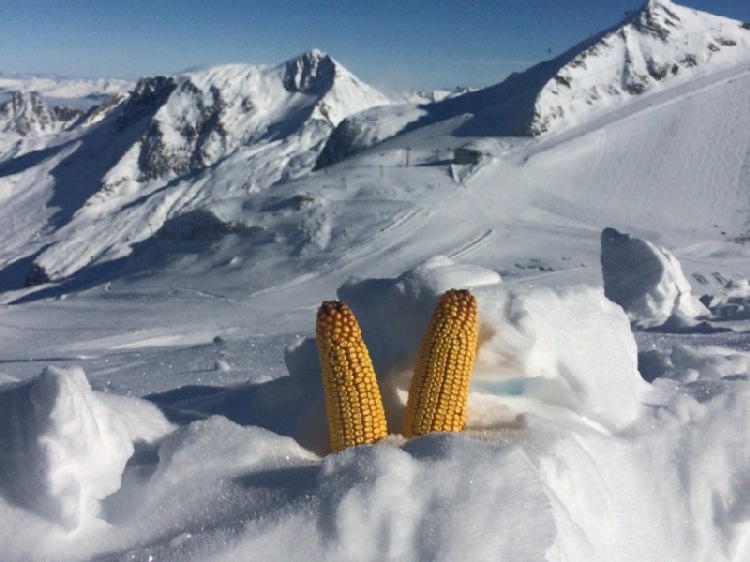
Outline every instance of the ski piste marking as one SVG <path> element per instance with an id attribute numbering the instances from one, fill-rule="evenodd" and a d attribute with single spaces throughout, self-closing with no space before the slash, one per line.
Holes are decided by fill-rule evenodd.
<path id="1" fill-rule="evenodd" d="M 464 257 L 480 249 L 488 243 L 492 239 L 495 237 L 495 233 L 494 229 L 489 229 L 475 237 L 447 256 L 453 260 Z"/>

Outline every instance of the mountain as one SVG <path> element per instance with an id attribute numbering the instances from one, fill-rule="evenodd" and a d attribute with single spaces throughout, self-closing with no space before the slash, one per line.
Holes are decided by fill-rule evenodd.
<path id="1" fill-rule="evenodd" d="M 127 96 L 114 96 L 106 103 L 91 110 L 74 129 L 58 136 L 42 148 L 15 144 L 12 154 L 4 157 L 0 173 L 11 180 L 16 196 L 7 213 L 25 216 L 19 246 L 9 242 L 2 252 L 5 265 L 21 257 L 34 260 L 29 281 L 63 278 L 99 259 L 126 257 L 135 243 L 151 236 L 174 216 L 307 174 L 331 131 L 347 115 L 375 105 L 391 104 L 390 99 L 360 81 L 329 56 L 319 51 L 313 51 L 277 66 L 226 65 L 176 76 L 142 78 Z"/>
<path id="2" fill-rule="evenodd" d="M 731 19 L 701 12 L 675 4 L 669 0 L 650 0 L 643 8 L 630 14 L 620 24 L 573 47 L 555 59 L 538 64 L 521 73 L 515 73 L 497 85 L 434 103 L 415 106 L 408 112 L 400 108 L 400 129 L 392 131 L 393 118 L 382 130 L 378 123 L 384 119 L 375 113 L 358 115 L 341 124 L 332 137 L 330 146 L 323 150 L 319 166 L 331 164 L 390 136 L 438 122 L 456 119 L 454 134 L 462 136 L 537 136 L 560 128 L 573 126 L 578 122 L 626 104 L 635 97 L 657 93 L 710 73 L 748 61 L 750 57 L 750 25 Z"/>
<path id="3" fill-rule="evenodd" d="M 80 78 L 21 73 L 0 72 L 0 102 L 6 101 L 16 93 L 20 92 L 33 93 L 49 105 L 56 105 L 84 110 L 103 103 L 110 97 L 117 94 L 126 94 L 135 84 L 126 80 L 107 78 Z"/>
<path id="4" fill-rule="evenodd" d="M 0 105 L 0 134 L 13 134 L 23 137 L 27 136 L 46 135 L 58 133 L 69 127 L 84 113 L 71 107 L 49 106 L 38 96 L 30 93 L 16 92 L 10 99 Z"/>
<path id="5" fill-rule="evenodd" d="M 532 116 L 526 127 L 527 134 L 537 135 L 557 128 L 570 121 L 623 103 L 635 96 L 668 88 L 711 72 L 747 61 L 750 48 L 750 26 L 741 22 L 700 12 L 674 4 L 669 0 L 650 0 L 646 6 L 562 65 L 537 93 Z"/>

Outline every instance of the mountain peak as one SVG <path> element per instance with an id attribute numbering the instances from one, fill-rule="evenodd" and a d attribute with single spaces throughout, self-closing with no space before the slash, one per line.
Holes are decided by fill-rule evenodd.
<path id="1" fill-rule="evenodd" d="M 623 102 L 635 95 L 640 95 L 655 88 L 662 89 L 668 84 L 681 82 L 717 69 L 750 62 L 750 32 L 738 21 L 694 10 L 674 3 L 670 0 L 650 0 L 642 9 L 632 14 L 618 26 L 596 38 L 578 50 L 574 50 L 549 63 L 550 68 L 557 68 L 537 97 L 533 121 L 529 129 L 532 134 L 540 134 L 569 119 L 573 114 L 588 112 L 593 109 Z"/>
<path id="2" fill-rule="evenodd" d="M 657 37 L 663 41 L 667 40 L 673 30 L 678 30 L 681 26 L 681 17 L 676 13 L 675 8 L 680 9 L 669 0 L 651 0 L 639 11 L 635 13 L 635 17 L 631 21 L 633 28 L 640 32 L 646 33 Z"/>
<path id="3" fill-rule="evenodd" d="M 16 134 L 20 136 L 34 136 L 60 132 L 73 121 L 82 115 L 82 111 L 66 107 L 50 106 L 45 103 L 42 98 L 34 93 L 17 91 L 13 94 L 12 98 L 0 105 L 0 132 Z"/>

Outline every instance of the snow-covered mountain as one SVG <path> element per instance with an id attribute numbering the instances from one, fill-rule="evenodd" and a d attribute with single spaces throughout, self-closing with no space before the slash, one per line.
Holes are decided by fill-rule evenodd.
<path id="1" fill-rule="evenodd" d="M 56 105 L 84 110 L 103 103 L 110 97 L 117 94 L 126 94 L 135 84 L 127 80 L 107 78 L 80 78 L 4 72 L 0 72 L 0 102 L 4 102 L 18 92 L 33 93 L 49 105 Z"/>
<path id="2" fill-rule="evenodd" d="M 72 125 L 83 113 L 83 111 L 68 107 L 50 106 L 37 95 L 23 92 L 17 92 L 7 101 L 0 104 L 0 134 L 24 136 L 50 135 L 61 132 Z"/>
<path id="3" fill-rule="evenodd" d="M 527 132 L 534 135 L 555 129 L 594 112 L 621 104 L 631 98 L 652 91 L 663 90 L 703 75 L 747 61 L 750 48 L 750 26 L 742 22 L 704 13 L 675 4 L 669 0 L 650 0 L 643 9 L 634 13 L 619 26 L 608 32 L 559 68 L 537 93 L 532 117 L 527 126 Z"/>
<path id="4" fill-rule="evenodd" d="M 398 133 L 455 118 L 455 134 L 463 136 L 492 135 L 535 136 L 577 123 L 626 104 L 634 98 L 667 90 L 683 83 L 750 60 L 750 24 L 680 6 L 668 0 L 650 0 L 643 8 L 630 14 L 617 26 L 592 37 L 552 60 L 540 63 L 521 73 L 515 73 L 497 85 L 434 103 L 392 110 L 391 115 L 383 116 L 381 109 L 355 116 L 340 125 L 322 155 L 320 166 L 331 164 Z"/>
<path id="5" fill-rule="evenodd" d="M 167 221 L 180 213 L 206 207 L 212 203 L 266 188 L 276 182 L 293 179 L 309 172 L 332 129 L 347 115 L 373 106 L 392 103 L 387 97 L 363 83 L 327 55 L 316 50 L 277 66 L 226 65 L 172 77 L 143 78 L 127 96 L 116 96 L 88 113 L 75 128 L 41 146 L 37 144 L 13 144 L 13 150 L 6 154 L 0 172 L 14 194 L 9 213 L 26 217 L 19 227 L 27 238 L 20 247 L 10 243 L 2 250 L 4 263 L 35 254 L 32 280 L 63 278 L 101 257 L 105 260 L 129 255 L 134 244 L 153 235 Z"/>

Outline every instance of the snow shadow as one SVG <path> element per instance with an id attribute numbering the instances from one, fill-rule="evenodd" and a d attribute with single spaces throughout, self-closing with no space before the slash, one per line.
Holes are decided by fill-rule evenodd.
<path id="1" fill-rule="evenodd" d="M 166 221 L 152 237 L 132 245 L 132 255 L 90 265 L 77 271 L 70 277 L 58 283 L 43 285 L 37 290 L 15 300 L 10 304 L 17 304 L 59 297 L 63 295 L 88 289 L 112 281 L 151 270 L 160 264 L 191 254 L 199 255 L 208 253 L 216 244 L 220 244 L 229 236 L 238 236 L 247 237 L 259 235 L 264 230 L 259 227 L 229 224 L 221 220 L 209 211 L 201 210 L 193 210 L 176 216 Z M 42 253 L 41 251 L 36 255 L 13 263 L 0 273 L 0 290 L 11 290 L 20 288 L 24 284 L 21 280 L 24 266 L 26 278 L 33 268 L 36 257 Z"/>
<path id="2" fill-rule="evenodd" d="M 29 280 L 36 259 L 48 248 L 46 246 L 34 254 L 19 258 L 4 267 L 0 271 L 0 292 L 15 290 L 25 286 Z"/>
<path id="3" fill-rule="evenodd" d="M 73 140 L 69 142 L 46 148 L 25 153 L 6 162 L 0 165 L 0 177 L 18 174 L 35 167 L 39 165 L 46 160 L 65 150 L 65 149 L 73 144 Z"/>
<path id="4" fill-rule="evenodd" d="M 267 382 L 226 387 L 191 385 L 168 391 L 148 395 L 143 398 L 158 406 L 169 421 L 181 425 L 216 415 L 220 415 L 242 426 L 256 426 L 293 439 L 306 449 L 322 455 L 329 451 L 328 429 L 323 391 L 317 359 L 317 351 L 314 340 L 309 339 L 296 346 L 285 351 L 285 361 L 290 375 L 277 378 Z M 305 364 L 307 368 L 300 368 L 300 364 Z"/>

